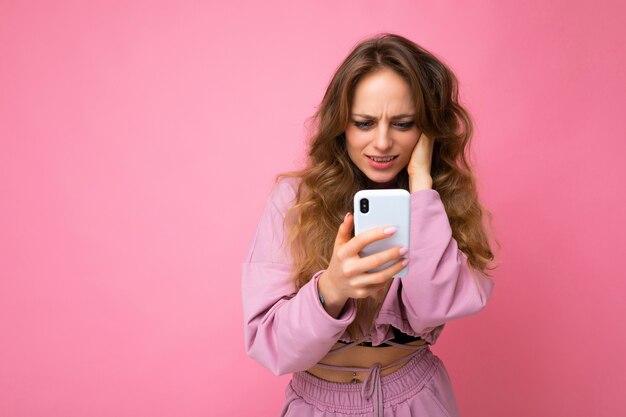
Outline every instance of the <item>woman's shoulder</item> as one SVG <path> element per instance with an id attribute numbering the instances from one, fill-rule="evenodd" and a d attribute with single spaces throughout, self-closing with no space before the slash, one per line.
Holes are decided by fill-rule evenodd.
<path id="1" fill-rule="evenodd" d="M 272 187 L 269 197 L 271 201 L 280 206 L 285 206 L 294 202 L 301 180 L 301 177 L 292 177 L 282 176 L 275 181 Z"/>
<path id="2" fill-rule="evenodd" d="M 277 187 L 281 189 L 288 190 L 294 193 L 298 191 L 297 190 L 301 181 L 301 177 L 295 176 L 279 176 L 275 182 L 274 187 Z"/>

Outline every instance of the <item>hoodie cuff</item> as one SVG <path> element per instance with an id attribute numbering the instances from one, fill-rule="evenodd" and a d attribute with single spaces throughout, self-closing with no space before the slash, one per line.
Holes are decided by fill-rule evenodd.
<path id="1" fill-rule="evenodd" d="M 335 318 L 329 314 L 321 303 L 319 295 L 318 283 L 321 275 L 326 270 L 320 270 L 314 274 L 309 283 L 312 287 L 313 295 L 315 299 L 313 301 L 316 307 L 315 308 L 316 313 L 324 317 L 324 319 L 334 324 L 346 326 L 352 322 L 356 316 L 356 301 L 352 298 L 348 299 L 339 316 Z"/>

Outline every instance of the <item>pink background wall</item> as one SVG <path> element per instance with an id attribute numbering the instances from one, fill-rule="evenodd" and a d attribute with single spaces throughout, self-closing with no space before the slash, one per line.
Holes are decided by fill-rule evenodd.
<path id="1" fill-rule="evenodd" d="M 494 213 L 501 266 L 495 273 L 496 287 L 490 306 L 479 315 L 449 323 L 433 351 L 447 363 L 463 416 L 609 416 L 626 414 L 624 235 L 626 106 L 625 9 L 621 1 L 473 1 L 326 1 L 304 2 L 1 1 L 0 10 L 0 416 L 203 416 L 278 415 L 289 376 L 276 377 L 245 355 L 239 269 L 275 173 L 296 167 L 304 148 L 305 119 L 313 113 L 336 66 L 358 41 L 383 30 L 406 35 L 442 58 L 459 75 L 462 97 L 476 121 L 474 154 L 482 201 Z"/>

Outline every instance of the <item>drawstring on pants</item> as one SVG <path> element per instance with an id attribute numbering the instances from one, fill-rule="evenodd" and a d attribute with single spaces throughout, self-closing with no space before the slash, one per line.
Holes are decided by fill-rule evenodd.
<path id="1" fill-rule="evenodd" d="M 384 410 L 382 408 L 383 401 L 382 388 L 380 377 L 381 365 L 380 363 L 375 363 L 370 369 L 364 381 L 363 381 L 361 393 L 362 397 L 367 400 L 372 400 L 374 408 L 373 417 L 383 417 Z"/>
<path id="2" fill-rule="evenodd" d="M 383 417 L 384 413 L 384 402 L 381 378 L 381 371 L 397 365 L 419 354 L 421 350 L 426 348 L 430 345 L 428 343 L 421 345 L 404 345 L 389 341 L 385 342 L 386 343 L 410 350 L 414 350 L 414 352 L 399 359 L 384 367 L 380 363 L 376 363 L 369 368 L 353 367 L 344 367 L 317 363 L 316 366 L 318 367 L 340 371 L 350 371 L 355 372 L 367 370 L 368 372 L 362 384 L 361 394 L 362 398 L 372 403 L 373 409 L 372 417 Z M 342 350 L 360 343 L 360 340 L 331 351 L 333 353 Z"/>

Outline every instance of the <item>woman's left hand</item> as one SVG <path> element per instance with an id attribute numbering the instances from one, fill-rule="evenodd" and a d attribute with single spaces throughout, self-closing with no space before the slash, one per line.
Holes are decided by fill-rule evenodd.
<path id="1" fill-rule="evenodd" d="M 416 145 L 413 150 L 410 160 L 407 166 L 407 170 L 409 177 L 409 183 L 411 192 L 421 189 L 432 188 L 432 180 L 431 171 L 433 151 L 434 144 L 434 140 L 422 133 Z"/>

